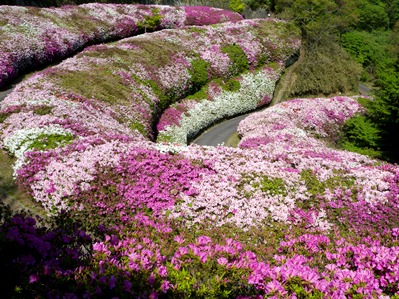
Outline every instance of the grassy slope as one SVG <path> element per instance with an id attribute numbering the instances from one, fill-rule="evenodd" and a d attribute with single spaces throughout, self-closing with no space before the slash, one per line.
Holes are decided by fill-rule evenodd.
<path id="1" fill-rule="evenodd" d="M 29 210 L 41 216 L 45 215 L 42 207 L 38 203 L 34 202 L 32 198 L 27 194 L 18 188 L 14 179 L 13 178 L 13 171 L 12 167 L 15 161 L 15 158 L 11 158 L 4 150 L 0 150 L 0 200 L 9 205 L 14 211 L 23 210 Z"/>

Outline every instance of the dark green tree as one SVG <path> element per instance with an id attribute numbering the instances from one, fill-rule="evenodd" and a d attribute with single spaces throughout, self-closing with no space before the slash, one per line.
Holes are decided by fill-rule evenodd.
<path id="1" fill-rule="evenodd" d="M 372 101 L 369 110 L 370 117 L 373 122 L 376 123 L 381 132 L 381 146 L 387 159 L 392 161 L 399 162 L 399 66 L 397 61 L 396 66 L 390 71 L 380 75 L 378 82 L 380 89 L 377 93 L 376 99 Z"/>

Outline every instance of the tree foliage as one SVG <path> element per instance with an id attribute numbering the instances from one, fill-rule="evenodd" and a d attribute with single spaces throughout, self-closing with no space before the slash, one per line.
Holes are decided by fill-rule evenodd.
<path id="1" fill-rule="evenodd" d="M 229 5 L 229 9 L 235 12 L 240 13 L 240 14 L 244 12 L 245 8 L 245 3 L 241 0 L 230 0 Z"/>
<path id="2" fill-rule="evenodd" d="M 274 1 L 270 0 L 247 0 L 247 4 L 249 8 L 253 11 L 255 11 L 262 8 L 271 9 Z"/>
<path id="3" fill-rule="evenodd" d="M 352 94 L 357 91 L 358 79 L 360 74 L 361 68 L 357 63 L 353 61 L 345 51 L 335 43 L 319 46 L 315 49 L 308 49 L 303 62 L 298 68 L 295 75 L 296 79 L 291 86 L 291 93 L 290 97 L 309 95 L 313 96 L 328 95 L 340 93 L 345 94 Z"/>

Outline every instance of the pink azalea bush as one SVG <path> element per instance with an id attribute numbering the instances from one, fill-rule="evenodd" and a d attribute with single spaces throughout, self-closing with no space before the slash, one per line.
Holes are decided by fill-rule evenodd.
<path id="1" fill-rule="evenodd" d="M 99 139 L 111 140 L 110 135 L 122 135 L 139 143 L 154 135 L 152 127 L 160 110 L 169 104 L 200 88 L 213 78 L 220 76 L 228 78 L 237 72 L 237 68 L 242 64 L 247 68 L 255 68 L 264 61 L 285 60 L 298 48 L 297 36 L 271 43 L 277 37 L 292 31 L 289 27 L 272 20 L 251 20 L 234 23 L 227 23 L 216 26 L 192 27 L 158 32 L 122 40 L 114 44 L 91 47 L 78 55 L 33 76 L 17 86 L 13 92 L 1 103 L 1 111 L 5 117 L 0 126 L 4 147 L 18 157 L 15 169 L 16 174 L 23 164 L 32 164 L 24 159 L 27 151 L 42 149 L 35 147 L 35 140 L 39 142 L 46 136 L 57 143 L 50 150 L 58 151 L 68 143 L 84 143 L 88 140 Z M 54 194 L 46 195 L 48 187 L 41 186 L 39 191 L 31 181 L 34 197 L 48 208 L 47 200 L 51 197 L 50 204 L 65 208 L 60 198 L 75 192 L 73 185 L 55 183 L 59 196 Z M 258 80 L 253 80 L 244 74 L 242 86 L 258 86 L 267 70 L 257 74 Z M 214 57 L 223 61 L 221 69 L 216 59 L 212 60 L 205 56 L 202 60 L 200 55 L 215 48 L 220 50 Z M 248 38 L 259 52 L 246 51 L 244 47 L 248 42 Z M 34 176 L 42 184 L 47 181 L 44 177 L 54 172 L 47 169 L 44 176 Z M 232 101 L 233 106 L 239 107 L 246 97 L 242 97 L 239 101 Z M 261 95 L 255 95 L 249 108 L 255 105 Z M 78 177 L 77 181 L 86 181 L 93 176 L 89 175 L 85 178 Z M 161 51 L 162 55 L 154 57 L 151 51 Z M 93 167 L 80 167 L 85 173 Z M 230 113 L 238 113 L 239 109 L 235 109 Z M 273 50 L 274 54 L 266 55 Z M 55 154 L 54 159 L 59 160 Z"/>
<path id="2" fill-rule="evenodd" d="M 264 67 L 264 63 L 275 62 L 279 65 L 298 49 L 298 36 L 287 24 L 272 20 L 252 20 L 207 27 L 195 27 L 152 33 L 106 45 L 94 46 L 56 66 L 34 75 L 16 87 L 0 106 L 1 146 L 16 156 L 15 175 L 18 184 L 46 209 L 55 225 L 40 226 L 34 219 L 24 214 L 12 215 L 0 206 L 0 261 L 8 275 L 8 280 L 0 281 L 4 294 L 10 297 L 89 298 L 397 298 L 399 294 L 399 214 L 399 170 L 397 165 L 386 164 L 361 155 L 330 148 L 344 121 L 363 110 L 354 97 L 298 99 L 282 103 L 252 115 L 241 123 L 238 130 L 242 139 L 238 148 L 188 146 L 155 143 L 150 140 L 156 133 L 152 129 L 158 119 L 160 131 L 179 125 L 201 105 L 220 104 L 216 110 L 240 111 L 240 105 L 250 96 L 249 108 L 269 102 L 278 72 Z M 254 96 L 255 86 L 258 82 L 262 89 Z M 160 113 L 172 104 L 162 120 Z"/>
<path id="3" fill-rule="evenodd" d="M 88 45 L 135 35 L 144 31 L 150 31 L 169 28 L 177 28 L 190 25 L 203 25 L 214 24 L 229 21 L 238 21 L 243 19 L 239 14 L 215 8 L 197 7 L 180 7 L 149 5 L 130 5 L 90 3 L 77 6 L 64 6 L 60 8 L 40 8 L 30 7 L 0 6 L 0 87 L 1 87 L 26 69 L 42 65 L 71 55 Z"/>

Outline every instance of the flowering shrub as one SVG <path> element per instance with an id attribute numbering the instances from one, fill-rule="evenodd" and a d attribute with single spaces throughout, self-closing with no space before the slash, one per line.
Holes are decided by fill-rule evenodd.
<path id="1" fill-rule="evenodd" d="M 203 129 L 208 127 L 218 120 L 247 112 L 255 109 L 270 102 L 273 95 L 275 85 L 281 71 L 281 67 L 276 70 L 269 67 L 263 67 L 259 70 L 250 72 L 239 77 L 229 81 L 225 84 L 216 82 L 212 82 L 206 86 L 198 93 L 180 102 L 173 105 L 163 113 L 157 125 L 158 133 L 158 141 L 165 141 L 173 143 L 187 144 L 187 140 L 194 137 Z M 238 88 L 233 86 L 238 84 Z"/>
<path id="2" fill-rule="evenodd" d="M 268 60 L 284 60 L 296 50 L 298 45 L 296 31 L 292 37 L 286 38 L 280 42 L 270 43 L 278 36 L 284 36 L 292 30 L 272 20 L 252 20 L 234 23 L 163 31 L 122 40 L 112 45 L 93 46 L 78 55 L 35 75 L 17 86 L 13 92 L 1 103 L 1 113 L 6 116 L 0 125 L 0 130 L 4 141 L 3 146 L 19 158 L 16 168 L 17 171 L 22 163 L 34 165 L 22 157 L 26 151 L 32 149 L 33 139 L 40 141 L 45 128 L 59 128 L 58 136 L 74 136 L 75 143 L 87 143 L 96 138 L 103 139 L 107 143 L 113 139 L 112 135 L 123 135 L 130 140 L 142 141 L 153 136 L 152 127 L 156 120 L 158 111 L 188 94 L 199 89 L 211 79 L 221 76 L 227 80 L 236 72 L 235 64 L 240 70 L 243 57 L 247 57 L 247 66 L 253 68 L 264 62 L 264 53 L 280 47 L 287 49 L 278 56 L 269 56 Z M 237 97 L 238 93 L 220 96 L 216 102 L 220 107 L 230 105 L 229 115 L 256 107 L 263 93 L 271 94 L 271 81 L 262 75 L 270 71 L 266 70 L 243 74 L 241 86 L 248 96 L 239 97 L 235 100 L 228 100 L 232 97 Z M 59 206 L 58 210 L 66 207 L 61 198 L 75 192 L 74 185 L 55 183 L 37 188 L 33 181 L 28 180 L 32 187 L 32 194 L 50 210 L 52 205 Z M 241 46 L 240 61 L 236 62 L 223 52 L 223 48 L 233 44 L 235 51 Z M 78 181 L 87 182 L 87 177 L 91 178 L 90 167 L 81 167 L 87 169 L 85 178 L 73 176 Z M 201 58 L 192 59 L 214 49 L 221 49 L 211 58 L 205 55 Z M 36 181 L 47 182 L 41 175 L 34 175 Z M 208 124 L 204 119 L 197 124 L 195 129 Z M 260 87 L 269 88 L 266 91 L 249 92 Z M 217 62 L 219 58 L 223 61 L 221 69 Z M 252 43 L 251 51 L 246 48 L 248 43 Z M 154 51 L 160 52 L 157 57 L 152 56 Z M 48 192 L 53 189 L 62 188 L 57 192 Z M 43 144 L 34 148 L 43 149 Z M 264 34 L 270 30 L 269 36 Z"/>
<path id="3" fill-rule="evenodd" d="M 334 140 L 345 120 L 362 110 L 355 98 L 298 99 L 282 103 L 248 117 L 239 125 L 240 148 L 185 146 L 178 144 L 156 144 L 150 141 L 160 111 L 172 105 L 161 118 L 158 128 L 168 138 L 181 141 L 207 123 L 213 113 L 215 119 L 257 107 L 269 101 L 280 70 L 271 70 L 262 65 L 276 61 L 278 65 L 298 49 L 297 33 L 287 24 L 272 20 L 251 20 L 240 22 L 151 33 L 106 45 L 93 46 L 76 56 L 31 77 L 17 87 L 0 105 L 1 146 L 17 157 L 15 172 L 17 182 L 51 215 L 45 227 L 23 213 L 14 215 L 0 206 L 0 262 L 9 276 L 0 282 L 6 297 L 88 298 L 265 298 L 399 298 L 399 262 L 399 171 L 397 165 L 385 164 L 361 155 L 329 148 L 326 144 Z M 163 23 L 155 12 L 142 20 L 142 28 Z M 108 9 L 104 13 L 116 16 Z"/>
<path id="4" fill-rule="evenodd" d="M 4 298 L 31 298 L 35 296 L 45 296 L 51 298 L 62 296 L 73 296 L 72 292 L 88 294 L 83 282 L 78 282 L 74 279 L 77 269 L 83 270 L 89 265 L 92 249 L 93 239 L 82 228 L 77 221 L 73 221 L 65 214 L 56 219 L 47 227 L 40 226 L 35 219 L 23 213 L 14 215 L 1 203 L 0 208 L 0 260 L 2 267 L 3 278 L 0 284 Z"/>
<path id="5" fill-rule="evenodd" d="M 213 7 L 203 6 L 185 6 L 184 9 L 185 10 L 187 23 L 190 25 L 196 25 L 200 26 L 206 24 L 213 24 L 220 23 L 226 21 L 237 21 L 242 19 L 239 14 L 233 12 L 228 10 L 224 10 Z"/>
<path id="6" fill-rule="evenodd" d="M 179 7 L 148 5 L 130 5 L 89 3 L 78 6 L 64 6 L 60 8 L 44 8 L 5 6 L 0 6 L 0 88 L 19 74 L 25 69 L 45 64 L 70 55 L 88 45 L 135 35 L 139 33 L 168 28 L 178 28 L 189 25 L 203 25 L 214 24 L 229 21 L 238 21 L 243 19 L 239 14 L 214 8 L 200 7 Z"/>

